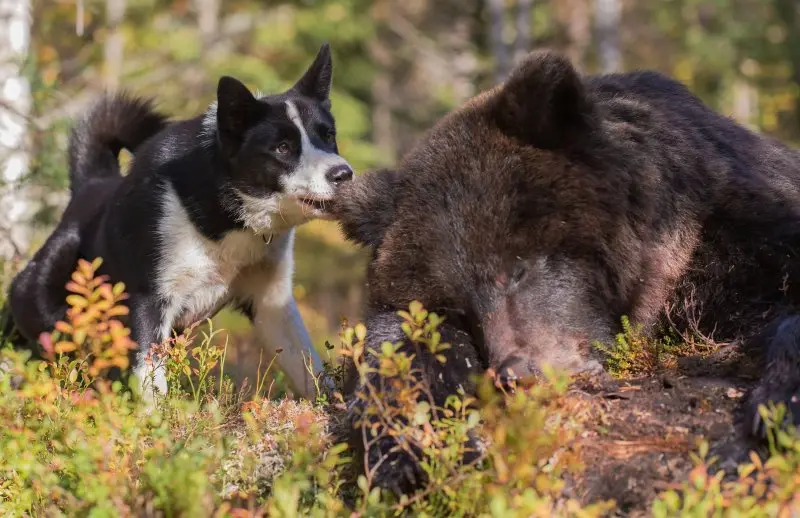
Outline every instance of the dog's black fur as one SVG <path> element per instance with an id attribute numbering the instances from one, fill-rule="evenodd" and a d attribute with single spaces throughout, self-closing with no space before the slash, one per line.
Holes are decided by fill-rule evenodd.
<path id="1" fill-rule="evenodd" d="M 133 340 L 139 347 L 134 363 L 139 370 L 151 344 L 164 341 L 173 325 L 207 318 L 227 303 L 238 304 L 253 319 L 256 299 L 262 297 L 246 274 L 258 279 L 264 291 L 278 283 L 288 311 L 286 318 L 273 315 L 262 325 L 293 326 L 282 338 L 306 345 L 308 341 L 290 297 L 293 227 L 315 217 L 326 217 L 325 205 L 339 185 L 353 177 L 352 169 L 339 156 L 329 98 L 332 73 L 330 50 L 325 44 L 303 77 L 285 93 L 256 98 L 241 82 L 225 76 L 218 83 L 217 102 L 205 113 L 189 120 L 171 121 L 153 110 L 149 102 L 122 95 L 106 96 L 78 123 L 71 136 L 69 155 L 72 198 L 56 230 L 11 285 L 10 306 L 16 326 L 27 340 L 33 340 L 65 315 L 65 286 L 78 258 L 104 258 L 101 273 L 126 284 Z M 128 175 L 120 176 L 118 154 L 122 147 L 135 152 Z M 232 285 L 242 283 L 239 293 Z"/>
<path id="2" fill-rule="evenodd" d="M 36 346 L 39 334 L 51 331 L 57 321 L 64 318 L 67 309 L 66 298 L 68 294 L 66 286 L 78 260 L 82 256 L 81 237 L 88 229 L 100 209 L 99 202 L 106 197 L 120 177 L 119 154 L 123 148 L 135 153 L 144 142 L 167 126 L 169 118 L 154 110 L 152 100 L 137 98 L 124 93 L 100 99 L 89 116 L 81 120 L 71 134 L 68 148 L 70 189 L 72 196 L 57 226 L 21 272 L 17 274 L 11 283 L 7 306 L 3 309 L 10 315 L 4 335 L 20 346 L 24 346 L 38 352 Z"/>

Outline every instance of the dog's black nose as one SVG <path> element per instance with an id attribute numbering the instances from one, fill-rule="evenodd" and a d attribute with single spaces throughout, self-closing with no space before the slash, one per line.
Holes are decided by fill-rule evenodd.
<path id="1" fill-rule="evenodd" d="M 353 170 L 347 165 L 339 165 L 334 167 L 327 171 L 326 175 L 326 179 L 330 182 L 334 184 L 342 183 L 350 180 L 353 178 L 354 174 Z"/>

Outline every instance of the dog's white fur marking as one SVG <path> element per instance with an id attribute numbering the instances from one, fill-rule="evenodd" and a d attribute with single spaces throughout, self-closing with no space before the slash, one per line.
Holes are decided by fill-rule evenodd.
<path id="1" fill-rule="evenodd" d="M 165 395 L 168 389 L 166 379 L 165 366 L 156 359 L 153 364 L 148 365 L 144 360 L 144 355 L 139 355 L 136 367 L 132 370 L 139 383 L 139 389 L 144 400 L 148 405 L 154 402 L 154 397 L 155 391 Z"/>
<path id="2" fill-rule="evenodd" d="M 273 228 L 275 225 L 273 219 L 280 211 L 281 205 L 280 194 L 275 194 L 268 197 L 259 197 L 251 196 L 238 190 L 236 192 L 241 204 L 237 212 L 237 217 L 244 226 L 258 233 Z"/>
<path id="3" fill-rule="evenodd" d="M 201 143 L 205 146 L 213 145 L 215 143 L 217 132 L 217 114 L 218 106 L 217 101 L 213 101 L 206 110 L 201 123 L 202 129 L 200 136 Z"/>
<path id="4" fill-rule="evenodd" d="M 159 337 L 163 341 L 168 335 L 168 329 L 177 324 L 187 324 L 202 318 L 225 302 L 228 298 L 230 285 L 243 268 L 261 261 L 264 256 L 264 243 L 261 237 L 250 232 L 238 231 L 230 232 L 218 243 L 203 237 L 192 223 L 178 196 L 171 187 L 166 187 L 162 200 L 163 214 L 158 231 L 161 244 L 157 288 L 160 299 L 166 303 L 165 321 Z"/>
<path id="5" fill-rule="evenodd" d="M 265 197 L 258 197 L 249 195 L 237 189 L 235 192 L 240 201 L 240 205 L 236 210 L 236 217 L 245 227 L 250 229 L 254 232 L 268 238 L 271 233 L 291 228 L 302 224 L 315 217 L 322 218 L 326 216 L 318 213 L 317 209 L 306 206 L 293 197 L 288 197 L 278 193 Z"/>
<path id="6" fill-rule="evenodd" d="M 283 179 L 283 188 L 288 195 L 325 200 L 331 198 L 334 194 L 332 186 L 325 176 L 328 171 L 337 166 L 349 166 L 346 160 L 339 155 L 320 149 L 313 145 L 309 138 L 296 105 L 291 101 L 286 101 L 287 116 L 294 123 L 301 135 L 301 154 L 297 168 L 293 173 Z"/>

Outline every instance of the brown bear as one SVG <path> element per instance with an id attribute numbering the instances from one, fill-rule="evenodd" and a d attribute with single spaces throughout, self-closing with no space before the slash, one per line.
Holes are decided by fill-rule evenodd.
<path id="1" fill-rule="evenodd" d="M 491 367 L 502 374 L 535 375 L 545 362 L 575 372 L 598 367 L 593 341 L 612 339 L 625 315 L 651 329 L 668 320 L 679 329 L 689 327 L 719 341 L 741 343 L 763 360 L 763 377 L 744 404 L 748 434 L 762 435 L 756 405 L 767 401 L 784 402 L 800 424 L 800 208 L 800 153 L 777 141 L 751 131 L 711 110 L 680 83 L 652 71 L 596 76 L 580 76 L 568 60 L 549 52 L 534 52 L 518 65 L 504 84 L 481 94 L 440 120 L 394 169 L 367 172 L 345 188 L 336 211 L 344 232 L 351 239 L 374 249 L 368 272 L 367 342 L 373 346 L 405 339 L 396 312 L 417 299 L 428 309 L 446 316 L 442 338 L 455 344 L 445 365 L 423 354 L 416 357 L 439 404 L 460 386 L 468 387 L 469 375 Z M 421 483 L 421 473 L 409 455 L 393 453 L 378 471 L 377 484 L 406 492 Z M 390 450 L 391 443 L 374 444 L 368 458 L 374 461 Z M 354 416 L 358 411 L 357 401 L 350 400 Z"/>

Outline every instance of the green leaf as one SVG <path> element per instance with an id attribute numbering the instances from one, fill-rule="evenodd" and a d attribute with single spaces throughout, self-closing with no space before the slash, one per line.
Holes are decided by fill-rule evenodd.
<path id="1" fill-rule="evenodd" d="M 366 334 L 367 330 L 365 326 L 361 323 L 360 323 L 355 326 L 355 332 L 356 338 L 360 341 L 364 341 Z"/>
<path id="2" fill-rule="evenodd" d="M 89 304 L 87 299 L 82 296 L 75 294 L 73 294 L 66 297 L 67 304 L 73 307 L 82 309 L 88 307 Z"/>
<path id="3" fill-rule="evenodd" d="M 429 414 L 431 409 L 430 404 L 426 401 L 420 401 L 415 405 L 414 422 L 416 425 L 420 425 L 429 422 Z"/>
<path id="4" fill-rule="evenodd" d="M 480 422 L 480 413 L 476 410 L 472 410 L 468 412 L 467 420 L 467 424 L 470 429 L 475 428 Z"/>

